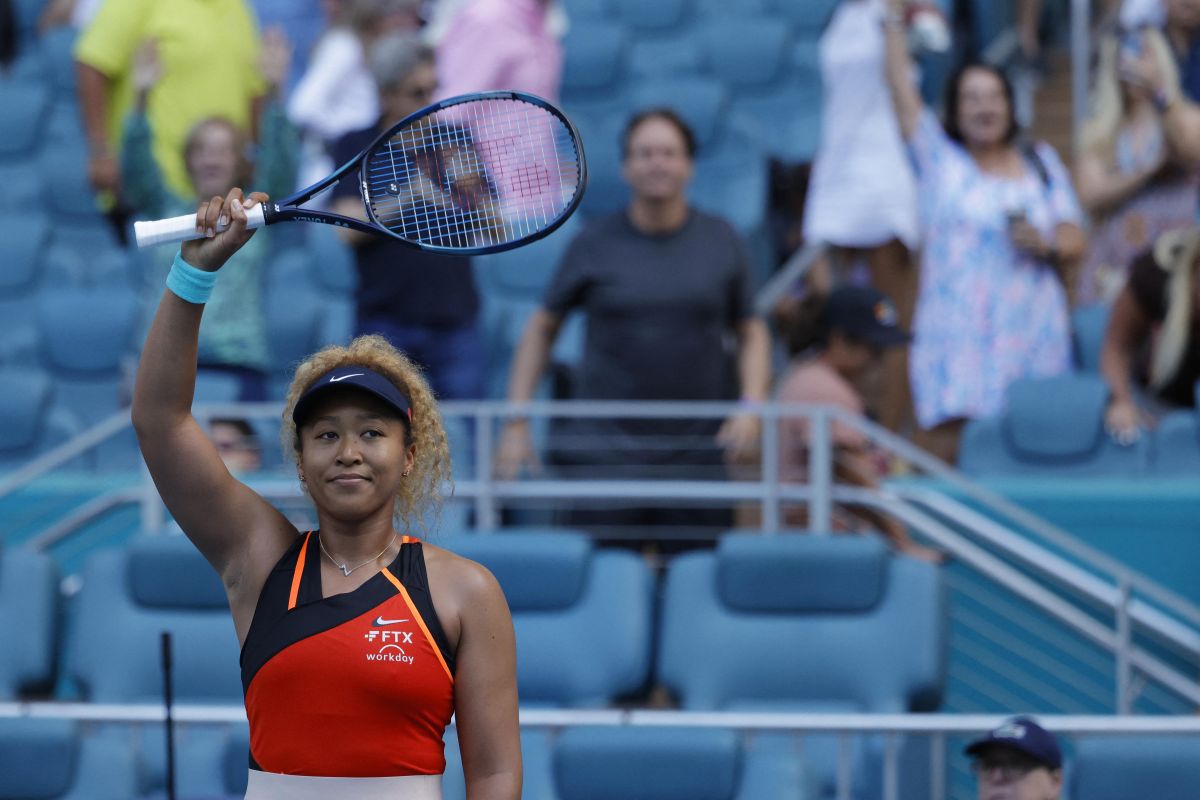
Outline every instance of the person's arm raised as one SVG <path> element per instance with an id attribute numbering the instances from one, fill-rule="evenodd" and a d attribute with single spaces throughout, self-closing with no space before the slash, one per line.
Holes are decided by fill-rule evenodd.
<path id="1" fill-rule="evenodd" d="M 229 474 L 217 451 L 191 413 L 196 375 L 199 327 L 204 305 L 200 302 L 188 302 L 169 288 L 164 293 L 142 351 L 133 398 L 132 417 L 143 456 L 162 499 L 185 533 L 221 576 L 233 600 L 249 566 L 271 568 L 296 533 L 279 511 Z M 235 188 L 225 198 L 215 197 L 199 206 L 196 229 L 210 232 L 206 238 L 184 243 L 180 252 L 186 265 L 206 273 L 216 272 L 254 233 L 246 228 L 246 208 L 267 199 L 265 194 L 254 193 L 243 206 L 242 191 Z M 228 228 L 217 234 L 216 228 L 227 221 Z"/>
<path id="2" fill-rule="evenodd" d="M 906 0 L 888 0 L 884 26 L 885 36 L 885 69 L 894 109 L 902 136 L 906 140 L 910 139 L 916 131 L 924 105 L 913 79 L 913 64 L 907 48 L 907 37 L 904 15 L 907 4 Z"/>

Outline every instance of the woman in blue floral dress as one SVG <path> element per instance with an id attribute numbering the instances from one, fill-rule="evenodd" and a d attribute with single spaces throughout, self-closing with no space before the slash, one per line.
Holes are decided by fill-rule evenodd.
<path id="1" fill-rule="evenodd" d="M 1071 353 L 1066 280 L 1086 249 L 1080 210 L 1066 170 L 1051 146 L 1039 142 L 1026 148 L 1018 144 L 1011 87 L 1001 73 L 987 66 L 972 63 L 960 69 L 949 82 L 944 125 L 924 106 L 911 79 L 911 64 L 905 43 L 902 0 L 889 0 L 887 27 L 887 70 L 895 109 L 917 173 L 924 246 L 909 368 L 917 420 L 924 432 L 922 443 L 940 457 L 953 461 L 963 424 L 969 419 L 994 415 L 1002 411 L 1007 387 L 1015 378 L 1056 375 L 1071 368 Z"/>

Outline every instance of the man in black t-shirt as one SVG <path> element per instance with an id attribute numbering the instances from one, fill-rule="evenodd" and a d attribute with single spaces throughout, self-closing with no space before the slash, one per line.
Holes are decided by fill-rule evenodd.
<path id="1" fill-rule="evenodd" d="M 629 208 L 593 222 L 571 243 L 538 309 L 527 324 L 510 371 L 509 401 L 530 401 L 564 317 L 574 309 L 586 314 L 585 352 L 574 382 L 573 397 L 592 400 L 729 401 L 741 396 L 749 411 L 768 397 L 769 347 L 765 324 L 752 313 L 748 263 L 739 237 L 725 221 L 691 208 L 685 194 L 693 170 L 694 140 L 686 125 L 671 110 L 657 109 L 636 115 L 625 131 L 623 173 L 634 195 Z M 756 450 L 760 433 L 758 418 L 749 412 L 724 419 L 580 419 L 568 421 L 555 435 L 552 458 L 563 477 L 630 479 L 720 480 L 725 477 L 724 459 L 742 459 Z M 595 513 L 572 511 L 567 522 L 592 528 L 653 527 L 663 536 L 665 526 L 680 527 L 686 537 L 702 526 L 706 536 L 731 524 L 728 509 L 633 508 L 624 503 Z M 498 472 L 507 478 L 536 462 L 527 423 L 519 418 L 506 424 L 499 447 Z"/>
<path id="2" fill-rule="evenodd" d="M 1196 385 L 1200 378 L 1200 244 L 1200 229 L 1170 231 L 1159 238 L 1153 249 L 1145 253 L 1132 265 L 1127 282 L 1113 305 L 1105 335 L 1101 356 L 1101 369 L 1112 395 L 1106 415 L 1106 429 L 1119 443 L 1131 443 L 1149 420 L 1134 400 L 1133 382 L 1149 389 L 1153 402 L 1169 407 L 1193 407 L 1196 403 Z"/>
<path id="3" fill-rule="evenodd" d="M 483 344 L 477 321 L 479 302 L 469 258 L 426 253 L 384 237 L 338 228 L 340 236 L 353 246 L 359 277 L 356 299 L 356 334 L 379 333 L 423 366 L 434 390 L 441 399 L 477 399 L 483 396 L 485 366 Z M 332 159 L 340 164 L 354 157 L 387 128 L 430 103 L 437 86 L 432 51 L 411 34 L 392 34 L 374 43 L 368 62 L 378 84 L 381 117 L 375 126 L 346 134 L 330 147 Z M 356 172 L 342 180 L 332 191 L 332 212 L 365 219 Z"/>

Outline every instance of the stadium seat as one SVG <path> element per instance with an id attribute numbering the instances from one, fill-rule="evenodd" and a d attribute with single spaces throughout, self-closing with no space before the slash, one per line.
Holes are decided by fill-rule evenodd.
<path id="1" fill-rule="evenodd" d="M 616 212 L 627 205 L 629 198 L 629 189 L 621 175 L 622 154 L 621 149 L 621 138 L 628 114 L 618 117 L 577 117 L 575 121 L 584 143 L 588 164 L 588 184 L 579 211 L 586 217 L 592 218 Z"/>
<path id="2" fill-rule="evenodd" d="M 0 211 L 9 212 L 25 212 L 46 207 L 46 188 L 44 178 L 40 170 L 31 168 L 25 160 L 0 160 L 0 184 L 6 188 L 0 195 Z"/>
<path id="3" fill-rule="evenodd" d="M 0 547 L 0 640 L 6 644 L 0 651 L 0 700 L 12 700 L 30 690 L 47 690 L 53 683 L 55 638 L 58 591 L 58 575 L 51 557 L 23 547 Z M 4 432 L 18 425 L 20 421 L 5 416 Z M 0 403 L 8 404 L 6 399 L 0 399 Z"/>
<path id="4" fill-rule="evenodd" d="M 34 290 L 41 273 L 38 263 L 49 241 L 50 225 L 45 214 L 38 212 L 15 212 L 0 217 L 0 298 Z"/>
<path id="5" fill-rule="evenodd" d="M 54 378 L 56 404 L 67 411 L 84 426 L 92 426 L 122 409 L 122 368 L 134 349 L 134 339 L 141 321 L 136 297 L 126 288 L 102 287 L 95 289 L 64 288 L 40 294 L 36 300 L 43 360 Z M 99 446 L 94 454 L 96 467 L 129 468 L 138 464 L 138 452 L 131 428 Z"/>
<path id="6" fill-rule="evenodd" d="M 1071 776 L 1068 798 L 1072 800 L 1119 800 L 1150 795 L 1159 798 L 1193 798 L 1200 783 L 1200 736 L 1127 736 L 1101 736 L 1082 738 L 1077 743 L 1070 772 Z"/>
<path id="7" fill-rule="evenodd" d="M 562 0 L 572 30 L 579 26 L 590 25 L 593 21 L 606 19 L 614 13 L 612 6 L 612 0 Z"/>
<path id="8" fill-rule="evenodd" d="M 107 741 L 81 738 L 78 724 L 70 720 L 19 718 L 0 720 L 0 800 L 127 800 L 137 794 L 137 775 L 132 752 L 126 748 L 114 747 Z"/>
<path id="9" fill-rule="evenodd" d="M 629 42 L 625 28 L 618 23 L 601 20 L 590 20 L 584 24 L 573 25 L 563 42 L 564 58 L 562 85 L 562 102 L 572 118 L 577 114 L 592 115 L 623 115 L 627 105 L 625 86 Z M 591 143 L 585 141 L 585 151 Z"/>
<path id="10" fill-rule="evenodd" d="M 1075 374 L 1050 378 L 1017 380 L 1010 384 L 1007 394 L 1007 410 L 997 417 L 970 421 L 964 430 L 958 454 L 958 466 L 964 472 L 976 478 L 1035 475 L 1137 477 L 1145 473 L 1149 449 L 1146 437 L 1128 446 L 1117 445 L 1104 431 L 1103 417 L 1109 394 L 1102 377 L 1092 374 Z"/>
<path id="11" fill-rule="evenodd" d="M 54 225 L 50 246 L 45 250 L 43 274 L 47 286 L 83 288 L 94 287 L 112 287 L 131 293 L 135 291 L 134 272 L 128 252 L 117 248 L 111 226 L 74 228 Z"/>
<path id="12" fill-rule="evenodd" d="M 697 0 L 696 5 L 697 14 L 702 20 L 714 17 L 729 19 L 739 19 L 744 17 L 761 15 L 772 11 L 772 0 Z"/>
<path id="13" fill-rule="evenodd" d="M 691 0 L 656 0 L 650 3 L 643 0 L 612 0 L 615 16 L 635 33 L 678 31 L 690 24 L 694 16 Z"/>
<path id="14" fill-rule="evenodd" d="M 59 97 L 74 103 L 76 96 L 76 67 L 73 50 L 78 34 L 77 30 L 68 26 L 60 26 L 46 32 L 39 40 L 39 47 L 51 85 Z"/>
<path id="15" fill-rule="evenodd" d="M 774 710 L 897 713 L 936 708 L 942 691 L 944 650 L 942 582 L 935 566 L 891 554 L 884 543 L 875 537 L 728 534 L 714 552 L 679 555 L 669 564 L 663 598 L 657 669 L 660 682 L 673 693 L 685 710 Z M 836 773 L 836 742 L 829 737 L 808 737 L 804 744 L 806 768 L 822 793 L 831 791 Z M 763 736 L 756 769 L 783 768 L 796 753 L 789 736 Z M 870 740 L 856 741 L 857 775 L 865 775 L 872 745 Z"/>
<path id="16" fill-rule="evenodd" d="M 632 81 L 692 75 L 701 71 L 703 60 L 701 41 L 691 30 L 664 36 L 643 36 L 634 40 L 630 47 L 628 59 L 629 76 Z"/>
<path id="17" fill-rule="evenodd" d="M 770 11 L 783 19 L 787 25 L 790 25 L 795 33 L 800 36 L 813 39 L 819 38 L 830 19 L 837 5 L 840 0 L 806 0 L 799 2 L 792 0 L 767 0 L 770 4 Z"/>
<path id="18" fill-rule="evenodd" d="M 291 250 L 276 256 L 267 267 L 265 276 L 264 311 L 273 372 L 270 378 L 270 399 L 283 399 L 295 366 L 325 343 L 323 339 L 325 315 L 325 304 L 320 293 L 311 284 L 307 253 Z"/>
<path id="19" fill-rule="evenodd" d="M 512 610 L 518 650 L 518 686 L 523 706 L 570 707 L 604 706 L 617 697 L 642 688 L 649 675 L 652 601 L 652 580 L 646 564 L 633 553 L 596 549 L 585 534 L 566 530 L 549 533 L 517 533 L 447 537 L 438 544 L 484 565 L 496 576 Z"/>
<path id="20" fill-rule="evenodd" d="M 0 367 L 0 379 L 5 387 L 21 387 L 21 391 L 7 391 L 0 394 L 0 417 L 7 422 L 0 430 L 0 471 L 26 466 L 31 459 L 67 441 L 81 430 L 81 425 L 73 415 L 53 403 L 54 389 L 52 377 L 38 364 Z M 69 466 L 80 467 L 76 461 Z"/>
<path id="21" fill-rule="evenodd" d="M 1192 409 L 1170 413 L 1160 420 L 1153 434 L 1150 464 L 1150 475 L 1157 477 L 1193 478 L 1200 474 L 1200 411 Z"/>
<path id="22" fill-rule="evenodd" d="M 36 312 L 33 297 L 38 286 L 43 280 L 42 264 L 44 251 L 49 240 L 50 227 L 45 215 L 37 212 L 15 210 L 0 216 L 0 363 L 30 363 L 36 360 L 37 335 Z"/>
<path id="23" fill-rule="evenodd" d="M 358 275 L 353 250 L 338 238 L 337 230 L 331 225 L 308 225 L 305 234 L 305 247 L 309 255 L 308 263 L 311 283 L 326 292 L 353 297 L 358 285 Z"/>
<path id="24" fill-rule="evenodd" d="M 695 76 L 691 77 L 676 77 L 644 82 L 634 88 L 632 98 L 634 109 L 641 110 L 652 107 L 666 107 L 674 109 L 687 123 L 696 137 L 699 152 L 722 134 L 729 108 L 729 98 L 727 90 L 719 81 L 709 78 Z"/>
<path id="25" fill-rule="evenodd" d="M 238 646 L 223 586 L 215 571 L 184 536 L 163 535 L 136 539 L 125 547 L 99 551 L 90 558 L 82 573 L 83 587 L 75 599 L 75 620 L 67 640 L 66 673 L 87 699 L 94 702 L 161 703 L 160 632 L 169 631 L 173 633 L 174 697 L 181 704 L 242 702 Z"/>
<path id="26" fill-rule="evenodd" d="M 520 735 L 523 776 L 522 789 L 522 800 L 559 800 L 554 788 L 553 766 L 552 762 L 554 742 L 551 732 L 545 729 L 523 728 Z M 447 731 L 445 739 L 446 768 L 443 779 L 443 800 L 467 800 L 460 749 L 455 726 L 451 726 Z"/>
<path id="27" fill-rule="evenodd" d="M 1072 313 L 1071 319 L 1076 366 L 1079 370 L 1089 372 L 1099 372 L 1101 350 L 1111 308 L 1109 305 L 1099 304 L 1076 309 Z"/>
<path id="28" fill-rule="evenodd" d="M 30 159 L 43 142 L 45 125 L 49 114 L 50 93 L 45 86 L 32 82 L 0 82 L 0 107 L 5 110 L 0 116 L 0 159 Z"/>
<path id="29" fill-rule="evenodd" d="M 570 727 L 559 736 L 554 753 L 555 780 L 559 800 L 624 800 L 631 797 L 640 800 L 736 800 L 744 774 L 740 741 L 736 732 L 720 729 L 652 727 L 597 727 Z M 785 787 L 777 787 L 782 791 L 758 796 L 775 800 L 803 796 Z"/>

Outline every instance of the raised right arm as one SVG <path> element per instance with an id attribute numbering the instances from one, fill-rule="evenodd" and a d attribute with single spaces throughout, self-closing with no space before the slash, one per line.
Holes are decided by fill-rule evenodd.
<path id="1" fill-rule="evenodd" d="M 189 302 L 166 289 L 144 345 L 134 390 L 132 415 L 141 450 L 159 494 L 184 532 L 220 575 L 230 596 L 240 634 L 244 634 L 237 605 L 241 595 L 256 597 L 266 574 L 297 534 L 279 511 L 230 475 L 215 448 L 191 413 L 196 374 L 199 326 L 204 305 Z M 209 273 L 218 270 L 254 233 L 246 230 L 241 189 L 233 189 L 226 198 L 216 198 L 202 205 L 197 219 L 214 228 L 222 215 L 232 219 L 229 229 L 212 237 L 183 244 L 182 257 L 191 266 Z M 266 195 L 252 195 L 251 200 L 261 202 Z"/>
<path id="2" fill-rule="evenodd" d="M 908 141 L 915 133 L 924 105 L 913 79 L 913 64 L 907 48 L 906 29 L 903 20 L 906 4 L 905 0 L 888 0 L 885 27 L 885 57 L 886 73 L 895 112 L 903 138 Z"/>

